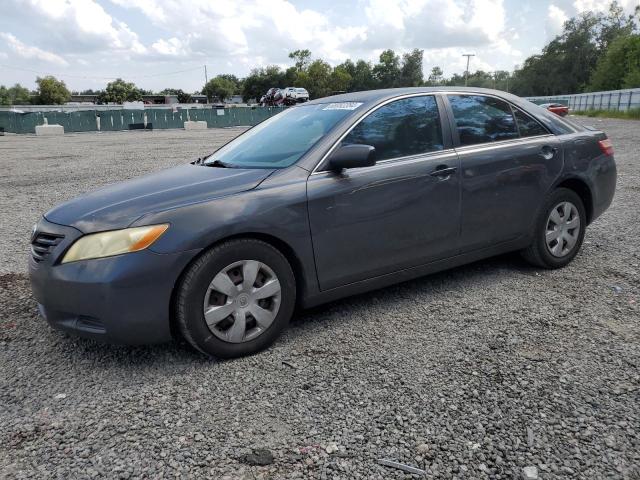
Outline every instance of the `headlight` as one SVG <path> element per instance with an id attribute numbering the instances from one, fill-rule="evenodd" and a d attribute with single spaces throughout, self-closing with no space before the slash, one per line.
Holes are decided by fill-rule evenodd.
<path id="1" fill-rule="evenodd" d="M 150 246 L 166 231 L 169 226 L 168 224 L 161 224 L 110 231 L 86 235 L 78 239 L 66 253 L 61 263 L 65 263 L 82 260 L 99 258 L 117 255 L 142 250 Z"/>

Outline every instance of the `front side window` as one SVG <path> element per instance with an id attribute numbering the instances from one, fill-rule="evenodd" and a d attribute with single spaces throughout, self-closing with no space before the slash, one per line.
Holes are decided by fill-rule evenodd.
<path id="1" fill-rule="evenodd" d="M 462 146 L 479 144 L 518 138 L 519 136 L 515 121 L 509 104 L 496 98 L 477 95 L 449 95 L 448 99 L 452 108 Z"/>
<path id="2" fill-rule="evenodd" d="M 546 130 L 539 122 L 523 112 L 515 108 L 514 107 L 514 112 L 515 116 L 518 126 L 521 137 L 529 137 L 543 135 L 549 134 Z"/>
<path id="3" fill-rule="evenodd" d="M 435 98 L 431 96 L 422 96 L 398 100 L 381 107 L 363 119 L 342 141 L 342 145 L 355 144 L 373 145 L 376 149 L 376 161 L 415 155 L 444 149 L 439 114 Z"/>

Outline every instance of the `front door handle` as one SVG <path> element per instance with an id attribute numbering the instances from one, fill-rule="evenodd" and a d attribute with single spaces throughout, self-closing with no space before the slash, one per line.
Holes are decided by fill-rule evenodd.
<path id="1" fill-rule="evenodd" d="M 451 177 L 451 175 L 455 173 L 457 169 L 456 167 L 448 167 L 445 165 L 438 165 L 434 171 L 430 173 L 430 176 L 438 177 L 442 180 L 446 180 Z"/>
<path id="2" fill-rule="evenodd" d="M 553 147 L 546 145 L 541 148 L 540 153 L 543 158 L 547 160 L 551 160 L 554 156 L 558 149 L 557 147 Z"/>

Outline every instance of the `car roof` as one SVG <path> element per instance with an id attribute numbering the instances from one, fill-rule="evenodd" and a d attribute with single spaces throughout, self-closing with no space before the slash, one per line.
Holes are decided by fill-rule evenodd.
<path id="1" fill-rule="evenodd" d="M 554 133 L 561 133 L 566 132 L 567 128 L 574 131 L 581 131 L 583 127 L 562 120 L 555 114 L 525 99 L 504 91 L 483 88 L 469 87 L 407 87 L 398 88 L 362 91 L 340 94 L 316 99 L 305 103 L 305 105 L 314 105 L 332 103 L 354 102 L 362 103 L 365 110 L 387 100 L 406 95 L 423 93 L 428 94 L 452 92 L 467 94 L 479 94 L 492 95 L 510 102 L 516 105 L 524 111 L 534 115 L 537 119 L 541 121 Z"/>
<path id="2" fill-rule="evenodd" d="M 347 102 L 378 103 L 380 101 L 399 96 L 422 93 L 457 92 L 472 94 L 474 93 L 495 95 L 513 101 L 520 98 L 506 92 L 492 89 L 468 87 L 406 87 L 404 88 L 396 88 L 373 90 L 345 93 L 317 99 L 308 103 L 311 104 L 319 104 L 324 103 Z"/>

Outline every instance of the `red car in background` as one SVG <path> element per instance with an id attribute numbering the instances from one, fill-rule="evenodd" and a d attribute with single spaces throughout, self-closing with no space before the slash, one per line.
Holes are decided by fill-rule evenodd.
<path id="1" fill-rule="evenodd" d="M 548 103 L 544 104 L 541 104 L 540 106 L 562 117 L 563 117 L 567 116 L 569 112 L 569 108 L 568 106 L 556 103 Z"/>

